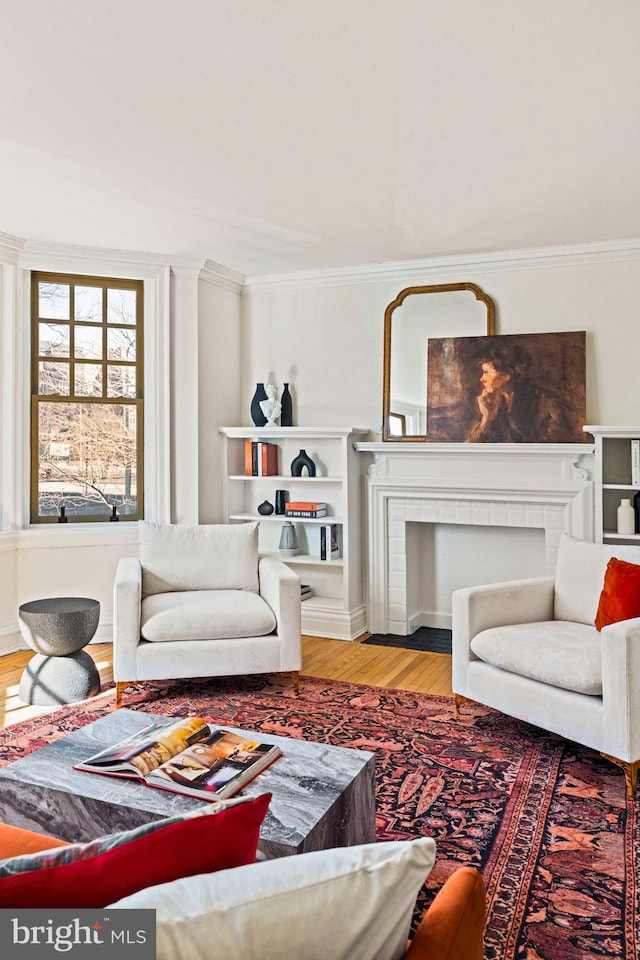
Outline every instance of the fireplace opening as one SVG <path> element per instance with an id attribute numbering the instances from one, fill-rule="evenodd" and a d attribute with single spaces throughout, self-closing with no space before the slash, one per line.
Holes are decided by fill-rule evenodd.
<path id="1" fill-rule="evenodd" d="M 489 526 L 420 522 L 408 522 L 406 526 L 406 581 L 407 625 L 411 633 L 420 626 L 451 628 L 451 594 L 457 588 L 548 575 L 545 529 L 509 526 Z"/>

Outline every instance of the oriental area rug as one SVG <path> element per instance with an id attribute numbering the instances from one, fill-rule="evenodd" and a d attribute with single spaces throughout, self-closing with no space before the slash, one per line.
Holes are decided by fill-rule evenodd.
<path id="1" fill-rule="evenodd" d="M 607 957 L 637 960 L 640 943 L 640 853 L 639 800 L 627 800 L 621 771 L 592 752 L 479 705 L 463 704 L 460 722 L 453 719 L 453 702 L 448 698 L 301 677 L 299 698 L 279 677 L 147 683 L 124 695 L 125 707 L 176 716 L 199 714 L 215 723 L 376 752 L 377 837 L 381 841 L 432 835 L 437 843 L 437 862 L 418 899 L 416 921 L 449 874 L 462 864 L 479 868 L 487 886 L 488 915 L 485 938 L 486 960 L 594 960 Z M 0 765 L 4 765 L 114 709 L 113 691 L 11 726 L 0 734 Z"/>

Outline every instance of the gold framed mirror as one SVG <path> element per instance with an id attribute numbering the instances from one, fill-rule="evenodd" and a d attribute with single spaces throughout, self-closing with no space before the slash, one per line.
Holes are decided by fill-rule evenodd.
<path id="1" fill-rule="evenodd" d="M 474 283 L 453 283 L 410 287 L 401 290 L 385 310 L 384 326 L 383 402 L 382 441 L 402 442 L 413 441 L 426 442 L 427 400 L 427 342 L 431 338 L 495 335 L 495 304 L 491 297 Z"/>

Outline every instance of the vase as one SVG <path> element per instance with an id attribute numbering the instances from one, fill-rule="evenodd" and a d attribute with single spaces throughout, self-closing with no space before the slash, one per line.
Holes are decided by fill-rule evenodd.
<path id="1" fill-rule="evenodd" d="M 274 507 L 268 500 L 264 500 L 257 508 L 259 514 L 264 516 L 271 515 L 274 511 Z"/>
<path id="2" fill-rule="evenodd" d="M 288 491 L 284 490 L 276 490 L 275 499 L 275 513 L 278 515 L 284 515 L 285 513 L 286 502 L 288 501 Z"/>
<path id="3" fill-rule="evenodd" d="M 617 533 L 624 535 L 634 534 L 635 530 L 635 512 L 630 499 L 622 499 L 620 505 L 617 510 Z"/>
<path id="4" fill-rule="evenodd" d="M 291 521 L 285 521 L 282 528 L 279 543 L 279 552 L 284 557 L 294 557 L 298 552 L 298 542 L 295 528 Z"/>
<path id="5" fill-rule="evenodd" d="M 296 457 L 291 464 L 291 475 L 294 477 L 301 477 L 304 468 L 308 469 L 308 476 L 313 478 L 316 474 L 316 468 L 313 460 L 309 457 L 304 449 L 301 449 Z"/>
<path id="6" fill-rule="evenodd" d="M 280 400 L 281 404 L 280 425 L 283 427 L 288 427 L 293 425 L 292 397 L 290 392 L 288 383 L 284 383 L 283 390 Z"/>
<path id="7" fill-rule="evenodd" d="M 256 389 L 253 396 L 250 409 L 251 415 L 254 425 L 260 427 L 265 425 L 267 420 L 260 407 L 260 402 L 267 399 L 264 383 L 261 382 L 256 384 Z"/>

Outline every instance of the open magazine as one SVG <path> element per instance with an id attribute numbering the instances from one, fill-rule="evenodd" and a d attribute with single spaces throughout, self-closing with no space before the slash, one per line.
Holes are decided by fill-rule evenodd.
<path id="1" fill-rule="evenodd" d="M 138 779 L 151 786 L 205 799 L 224 798 L 232 796 L 283 754 L 278 746 L 263 743 L 224 729 L 212 729 L 200 716 L 177 720 L 172 724 L 153 723 L 131 736 L 75 765 L 74 769 L 114 776 Z"/>

